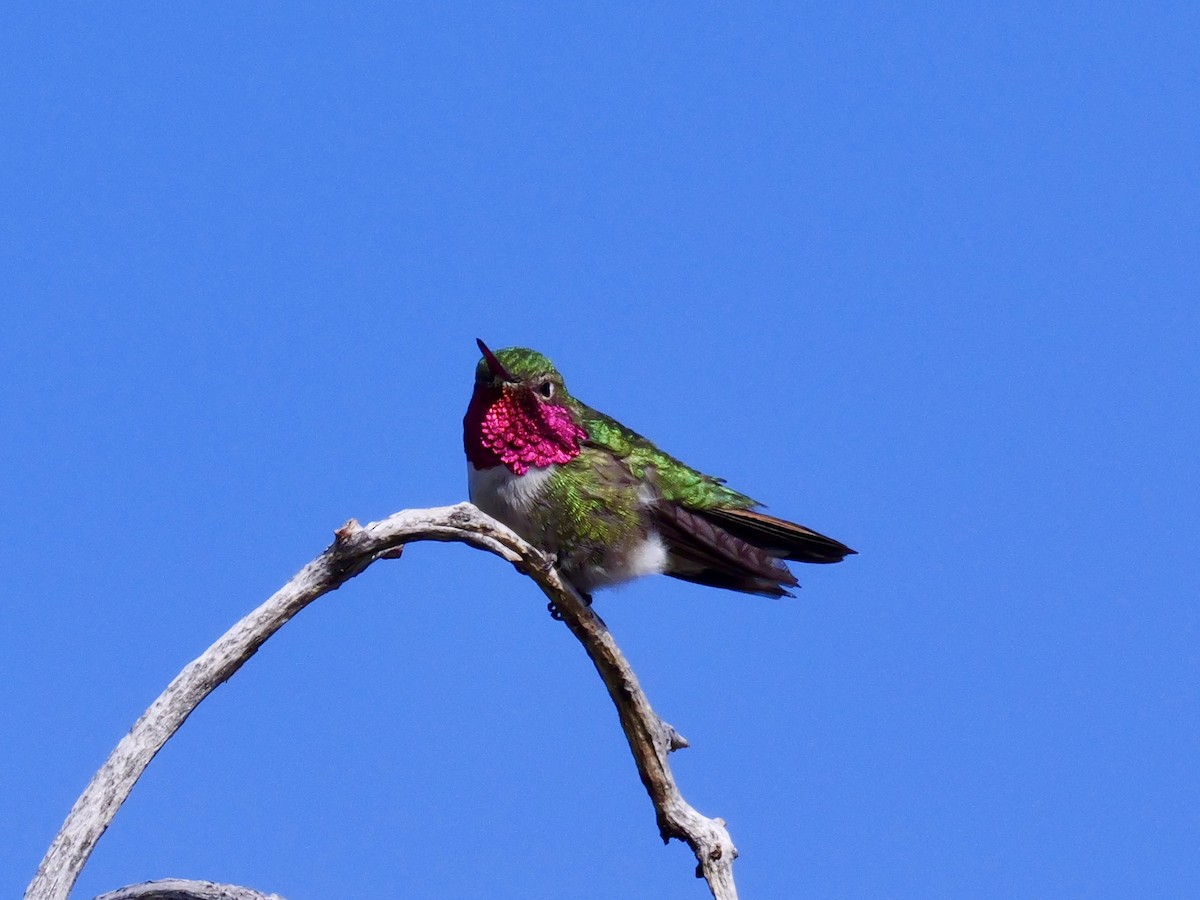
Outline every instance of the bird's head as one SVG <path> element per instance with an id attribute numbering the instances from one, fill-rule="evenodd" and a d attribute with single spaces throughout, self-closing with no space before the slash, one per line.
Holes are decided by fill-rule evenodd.
<path id="1" fill-rule="evenodd" d="M 560 374 L 548 358 L 536 351 L 525 348 L 508 348 L 492 352 L 482 340 L 476 340 L 483 355 L 476 367 L 474 389 L 464 422 L 464 445 L 469 462 L 478 470 L 504 464 L 515 474 L 522 475 L 530 468 L 566 463 L 580 453 L 580 442 L 587 438 Z"/>

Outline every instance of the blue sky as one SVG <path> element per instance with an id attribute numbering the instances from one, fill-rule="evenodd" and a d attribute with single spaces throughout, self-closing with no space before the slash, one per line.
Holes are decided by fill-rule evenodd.
<path id="1" fill-rule="evenodd" d="M 686 797 L 704 813 L 726 817 L 742 855 L 735 872 L 744 897 L 1168 897 L 1194 894 L 1200 873 L 1197 406 L 1200 335 L 1200 17 L 1194 4 L 1100 4 L 471 5 L 408 4 L 387 9 L 271 4 L 10 5 L 0 16 L 0 291 L 1 540 L 7 577 L 0 643 L 0 794 L 10 829 L 0 845 L 0 894 L 18 895 L 79 791 L 126 729 L 180 668 L 326 546 L 338 524 L 466 498 L 460 431 L 479 338 L 547 352 L 576 394 L 740 489 L 862 551 L 842 566 L 799 568 L 800 597 L 780 603 L 653 578 L 596 599 L 659 711 L 693 742 L 673 762 Z M 289 897 L 706 897 L 683 845 L 664 847 L 600 679 L 534 587 L 498 560 L 460 546 L 417 545 L 306 610 L 205 703 L 152 764 L 85 869 L 78 897 L 166 875 L 242 883 Z"/>

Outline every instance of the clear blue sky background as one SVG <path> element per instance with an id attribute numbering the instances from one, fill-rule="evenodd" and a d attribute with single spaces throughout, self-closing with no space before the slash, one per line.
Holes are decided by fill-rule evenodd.
<path id="1" fill-rule="evenodd" d="M 862 554 L 839 567 L 798 567 L 800 598 L 780 603 L 653 578 L 596 600 L 660 712 L 694 743 L 674 759 L 684 793 L 701 811 L 726 818 L 742 853 L 736 872 L 744 897 L 1194 897 L 1200 884 L 1200 646 L 1197 459 L 1200 338 L 1200 15 L 1195 4 L 962 4 L 854 4 L 396 5 L 388 11 L 301 4 L 10 4 L 0 15 L 0 323 L 3 582 L 0 895 L 18 895 L 77 794 L 126 729 L 180 668 L 326 546 L 338 524 L 466 498 L 460 431 L 479 337 L 546 351 L 578 395 L 787 515 L 847 541 Z M 686 847 L 663 847 L 608 698 L 586 658 L 531 584 L 495 558 L 459 546 L 419 545 L 309 608 L 204 704 L 152 765 L 91 859 L 78 896 L 164 875 L 235 881 L 300 900 L 353 897 L 703 898 Z"/>

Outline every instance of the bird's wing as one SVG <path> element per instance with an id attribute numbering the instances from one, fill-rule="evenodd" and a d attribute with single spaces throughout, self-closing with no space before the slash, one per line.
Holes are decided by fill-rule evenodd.
<path id="1" fill-rule="evenodd" d="M 857 552 L 840 542 L 801 525 L 754 510 L 731 508 L 714 508 L 701 511 L 700 515 L 713 522 L 727 532 L 760 548 L 775 556 L 790 560 L 811 563 L 835 563 Z"/>
<path id="2" fill-rule="evenodd" d="M 678 504 L 661 501 L 653 508 L 655 524 L 667 547 L 670 562 L 665 574 L 692 582 L 749 593 L 770 596 L 791 596 L 787 588 L 797 585 L 796 579 L 779 559 L 727 531 L 704 516 Z"/>
<path id="3" fill-rule="evenodd" d="M 638 478 L 653 477 L 664 497 L 692 509 L 703 510 L 715 507 L 749 508 L 760 505 L 750 497 L 727 487 L 722 479 L 702 473 L 661 450 L 641 435 L 612 418 L 575 400 L 577 414 L 588 435 L 586 443 L 602 448 L 624 460 Z M 647 476 L 647 469 L 653 469 L 653 476 Z"/>

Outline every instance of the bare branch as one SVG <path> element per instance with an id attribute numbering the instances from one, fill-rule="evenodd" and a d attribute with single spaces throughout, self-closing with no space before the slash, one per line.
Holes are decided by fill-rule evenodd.
<path id="1" fill-rule="evenodd" d="M 241 886 L 202 881 L 178 879 L 163 879 L 127 886 L 99 896 L 93 900 L 285 900 L 279 894 L 266 894 Z"/>
<path id="2" fill-rule="evenodd" d="M 364 528 L 352 519 L 335 532 L 335 542 L 257 609 L 237 623 L 174 679 L 121 740 L 73 806 L 25 894 L 26 900 L 65 900 L 95 846 L 150 761 L 204 698 L 242 666 L 270 636 L 313 600 L 336 589 L 380 558 L 395 558 L 405 544 L 425 540 L 462 542 L 504 558 L 533 579 L 557 608 L 567 626 L 582 643 L 614 701 L 642 781 L 654 805 L 660 834 L 665 842 L 674 837 L 689 844 L 698 859 L 697 876 L 705 878 L 716 900 L 736 899 L 731 865 L 737 854 L 722 819 L 705 817 L 685 802 L 675 783 L 667 761 L 668 753 L 688 743 L 653 711 L 631 668 L 602 621 L 559 576 L 548 559 L 506 527 L 465 502 L 451 507 L 403 511 Z"/>

